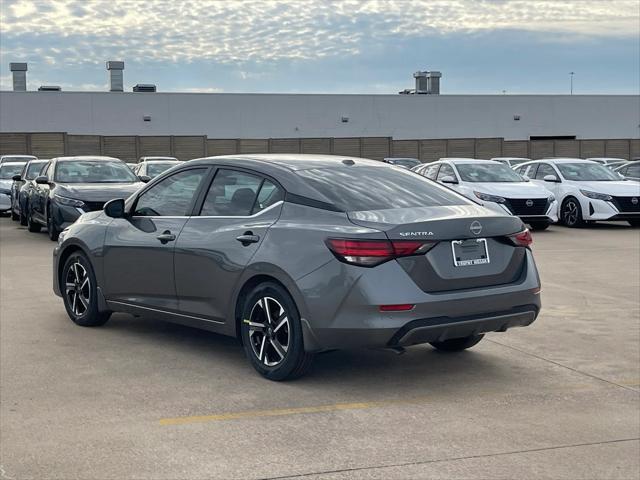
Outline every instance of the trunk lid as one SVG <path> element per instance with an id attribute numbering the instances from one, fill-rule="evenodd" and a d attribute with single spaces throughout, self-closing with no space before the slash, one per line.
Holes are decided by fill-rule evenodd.
<path id="1" fill-rule="evenodd" d="M 436 244 L 425 254 L 402 257 L 396 260 L 412 279 L 423 291 L 431 293 L 501 285 L 516 282 L 521 276 L 525 267 L 526 249 L 512 244 L 507 237 L 521 231 L 525 228 L 521 220 L 517 217 L 497 213 L 477 205 L 460 205 L 456 206 L 423 207 L 407 209 L 395 209 L 348 213 L 349 220 L 358 225 L 382 230 L 390 240 L 419 240 Z M 459 266 L 455 265 L 454 251 L 460 252 L 458 245 L 455 251 L 452 242 L 471 239 L 473 243 L 482 238 L 480 248 L 483 252 L 485 240 L 488 263 Z"/>

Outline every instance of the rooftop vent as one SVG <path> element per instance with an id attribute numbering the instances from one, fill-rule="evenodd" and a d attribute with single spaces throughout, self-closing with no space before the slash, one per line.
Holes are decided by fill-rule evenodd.
<path id="1" fill-rule="evenodd" d="M 61 91 L 61 87 L 59 86 L 51 86 L 43 85 L 38 88 L 38 91 L 44 91 L 48 92 L 55 91 Z"/>
<path id="2" fill-rule="evenodd" d="M 106 67 L 110 74 L 110 92 L 123 92 L 123 79 L 124 61 L 106 61 Z"/>
<path id="3" fill-rule="evenodd" d="M 133 92 L 149 92 L 151 93 L 156 92 L 156 85 L 152 84 L 136 84 L 133 88 Z"/>
<path id="4" fill-rule="evenodd" d="M 429 94 L 436 95 L 440 94 L 440 79 L 442 75 L 441 72 L 435 71 L 418 71 L 413 74 L 416 86 L 415 89 L 415 94 Z"/>
<path id="5" fill-rule="evenodd" d="M 26 81 L 27 63 L 10 63 L 10 70 L 13 74 L 13 91 L 26 91 Z"/>

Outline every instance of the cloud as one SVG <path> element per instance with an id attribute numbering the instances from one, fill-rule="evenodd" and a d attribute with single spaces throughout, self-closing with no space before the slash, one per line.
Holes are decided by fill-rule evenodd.
<path id="1" fill-rule="evenodd" d="M 268 0 L 200 1 L 188 2 L 169 0 L 3 0 L 0 51 L 2 57 L 49 63 L 56 61 L 70 65 L 95 64 L 110 58 L 139 62 L 182 62 L 211 61 L 218 64 L 259 65 L 329 58 L 348 58 L 395 40 L 459 34 L 465 35 L 504 30 L 530 31 L 569 41 L 573 38 L 598 37 L 638 37 L 640 21 L 637 0 L 446 0 L 404 0 L 338 1 L 300 0 L 290 1 Z"/>

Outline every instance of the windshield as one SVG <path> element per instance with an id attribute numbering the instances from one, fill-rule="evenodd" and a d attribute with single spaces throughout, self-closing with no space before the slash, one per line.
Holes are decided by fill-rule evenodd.
<path id="1" fill-rule="evenodd" d="M 525 180 L 519 174 L 504 164 L 497 164 L 479 163 L 475 164 L 469 163 L 455 164 L 462 180 L 468 182 L 522 182 Z"/>
<path id="2" fill-rule="evenodd" d="M 611 170 L 597 163 L 557 163 L 556 165 L 565 179 L 567 180 L 582 181 L 615 181 L 620 180 L 620 176 Z"/>
<path id="3" fill-rule="evenodd" d="M 47 162 L 32 162 L 28 165 L 27 169 L 26 176 L 25 174 L 27 180 L 33 180 L 39 175 L 43 168 L 46 163 Z"/>
<path id="4" fill-rule="evenodd" d="M 325 196 L 341 211 L 360 211 L 437 206 L 464 205 L 470 202 L 446 188 L 431 181 L 422 176 L 408 170 L 386 167 L 364 166 L 301 170 L 296 172 L 307 181 L 309 185 Z"/>
<path id="5" fill-rule="evenodd" d="M 136 182 L 137 178 L 126 165 L 124 162 L 116 161 L 94 160 L 73 160 L 71 161 L 61 161 L 57 164 L 55 174 L 55 181 L 65 183 L 127 183 Z"/>
<path id="6" fill-rule="evenodd" d="M 167 170 L 176 164 L 168 162 L 166 163 L 151 163 L 147 165 L 147 175 L 152 178 Z"/>
<path id="7" fill-rule="evenodd" d="M 390 163 L 394 165 L 398 165 L 403 166 L 410 169 L 420 164 L 421 163 L 417 160 L 413 159 L 406 158 L 408 159 L 392 159 L 391 158 Z"/>
<path id="8" fill-rule="evenodd" d="M 0 167 L 0 179 L 5 180 L 10 179 L 14 176 L 21 173 L 25 163 L 20 163 L 18 164 L 5 164 Z"/>

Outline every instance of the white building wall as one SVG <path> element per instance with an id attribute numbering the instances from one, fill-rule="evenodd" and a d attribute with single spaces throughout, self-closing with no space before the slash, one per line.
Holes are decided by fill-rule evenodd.
<path id="1" fill-rule="evenodd" d="M 531 136 L 556 135 L 575 135 L 578 139 L 640 138 L 640 96 L 626 95 L 383 95 L 231 94 L 68 92 L 0 92 L 0 132 L 66 132 L 71 134 L 126 135 L 205 135 L 210 138 L 284 138 L 388 136 L 398 139 L 463 138 L 499 137 L 507 139 L 527 139 Z M 143 122 L 144 115 L 151 115 L 151 122 Z M 343 116 L 350 118 L 347 123 L 340 122 Z"/>

